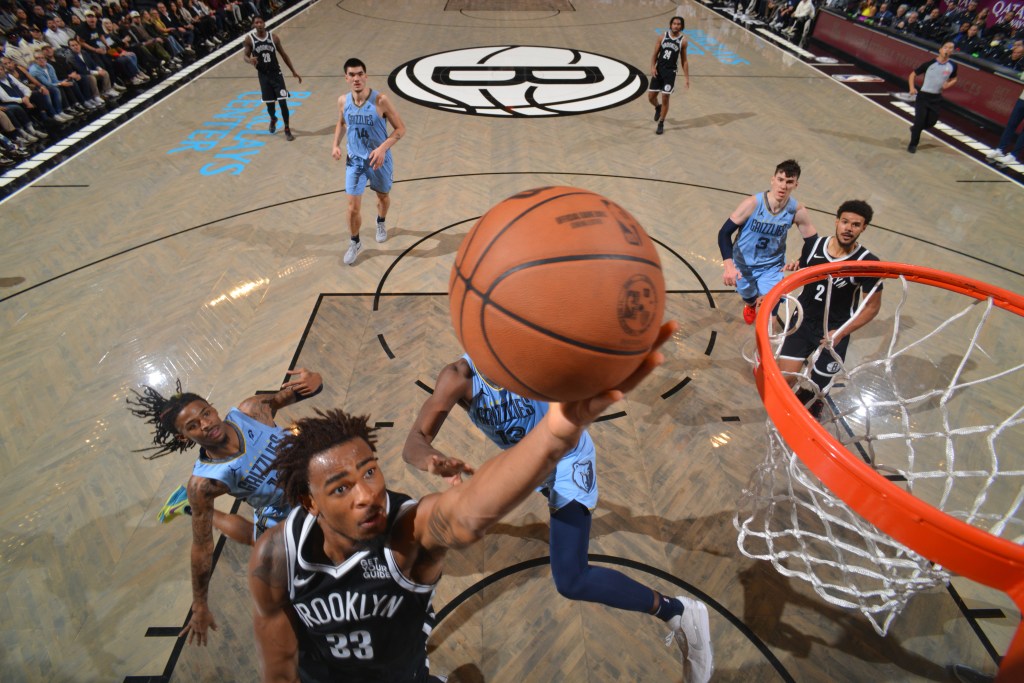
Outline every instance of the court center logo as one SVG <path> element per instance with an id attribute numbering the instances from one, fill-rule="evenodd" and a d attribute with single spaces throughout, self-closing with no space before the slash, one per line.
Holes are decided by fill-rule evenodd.
<path id="1" fill-rule="evenodd" d="M 461 114 L 510 118 L 568 116 L 598 111 L 622 105 L 640 96 L 647 88 L 647 77 L 637 68 L 609 57 L 570 48 L 527 46 L 490 46 L 461 49 L 418 58 L 397 67 L 388 78 L 392 91 L 413 102 L 427 107 Z"/>

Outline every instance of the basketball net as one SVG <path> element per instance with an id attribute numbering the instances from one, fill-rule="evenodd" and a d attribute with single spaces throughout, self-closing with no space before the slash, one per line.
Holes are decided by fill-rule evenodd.
<path id="1" fill-rule="evenodd" d="M 825 601 L 862 612 L 883 637 L 913 595 L 948 582 L 952 571 L 1010 593 L 1019 607 L 1024 599 L 1024 495 L 1024 403 L 1024 365 L 1016 352 L 1024 297 L 957 276 L 897 263 L 816 265 L 785 279 L 766 297 L 756 322 L 757 350 L 752 359 L 769 416 L 767 453 L 743 492 L 735 519 L 739 548 L 746 557 L 770 561 L 783 575 L 805 579 Z M 819 346 L 801 372 L 783 376 L 776 362 L 783 340 L 804 322 L 799 302 L 788 293 L 813 282 L 824 293 L 826 321 L 835 282 L 849 276 L 888 278 L 883 309 L 872 323 L 855 333 L 844 361 L 828 341 Z M 823 391 L 811 380 L 811 368 L 823 356 L 835 372 Z M 1020 629 L 1006 657 L 1021 665 L 1024 640 Z M 802 407 L 789 382 L 812 393 Z M 781 331 L 769 313 L 780 300 Z M 818 421 L 808 411 L 818 400 L 824 404 Z M 891 316 L 885 314 L 894 299 L 899 299 Z M 864 296 L 851 321 L 860 313 L 868 296 Z"/>

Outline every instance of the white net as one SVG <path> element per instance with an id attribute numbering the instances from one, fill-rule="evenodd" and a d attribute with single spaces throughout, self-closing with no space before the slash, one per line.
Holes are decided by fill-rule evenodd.
<path id="1" fill-rule="evenodd" d="M 789 375 L 810 410 L 821 409 L 818 421 L 852 453 L 915 496 L 958 519 L 1018 543 L 1024 543 L 1024 471 L 1020 458 L 1024 439 L 1024 374 L 1016 333 L 1020 326 L 1020 316 L 994 306 L 991 299 L 980 301 L 936 287 L 909 283 L 903 276 L 888 281 L 882 311 L 873 323 L 854 334 L 845 361 L 828 342 L 814 353 L 802 371 Z M 913 595 L 949 581 L 949 573 L 878 530 L 834 495 L 802 464 L 769 419 L 767 453 L 741 496 L 735 521 L 740 551 L 748 557 L 769 560 L 782 574 L 807 580 L 821 597 L 834 604 L 861 611 L 881 636 L 886 634 L 892 622 Z M 835 363 L 836 374 L 822 391 L 811 379 L 811 368 L 821 355 Z M 786 336 L 805 322 L 797 318 L 771 337 L 776 356 Z M 784 306 L 800 308 L 796 299 L 787 294 Z M 891 313 L 886 306 L 894 297 L 899 299 Z M 827 278 L 826 303 L 834 282 Z"/>

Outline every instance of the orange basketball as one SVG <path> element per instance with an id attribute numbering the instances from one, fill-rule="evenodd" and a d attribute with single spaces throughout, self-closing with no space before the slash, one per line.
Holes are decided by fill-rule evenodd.
<path id="1" fill-rule="evenodd" d="M 665 293 L 664 279 L 655 246 L 636 219 L 614 202 L 590 191 L 569 187 L 545 187 L 522 192 L 495 205 L 469 231 L 458 250 L 449 283 L 450 310 L 457 338 L 486 379 L 523 396 L 546 401 L 568 401 L 588 397 L 618 385 L 638 367 L 656 339 L 663 317 Z"/>

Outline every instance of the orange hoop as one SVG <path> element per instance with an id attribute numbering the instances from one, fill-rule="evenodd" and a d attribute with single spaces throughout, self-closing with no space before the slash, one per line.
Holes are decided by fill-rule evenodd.
<path id="1" fill-rule="evenodd" d="M 1024 547 L 960 521 L 898 487 L 840 444 L 802 405 L 777 366 L 769 336 L 771 312 L 786 293 L 835 273 L 848 277 L 899 278 L 952 291 L 980 300 L 992 299 L 995 306 L 1024 317 L 1024 296 L 975 280 L 928 268 L 900 263 L 859 261 L 820 265 L 799 270 L 774 287 L 764 298 L 755 322 L 758 362 L 755 372 L 759 392 L 771 420 L 789 447 L 819 480 L 865 519 L 902 544 L 955 573 L 1007 593 L 1020 611 L 1024 612 Z M 1024 627 L 1018 627 L 1000 667 L 997 682 L 1024 681 Z"/>

